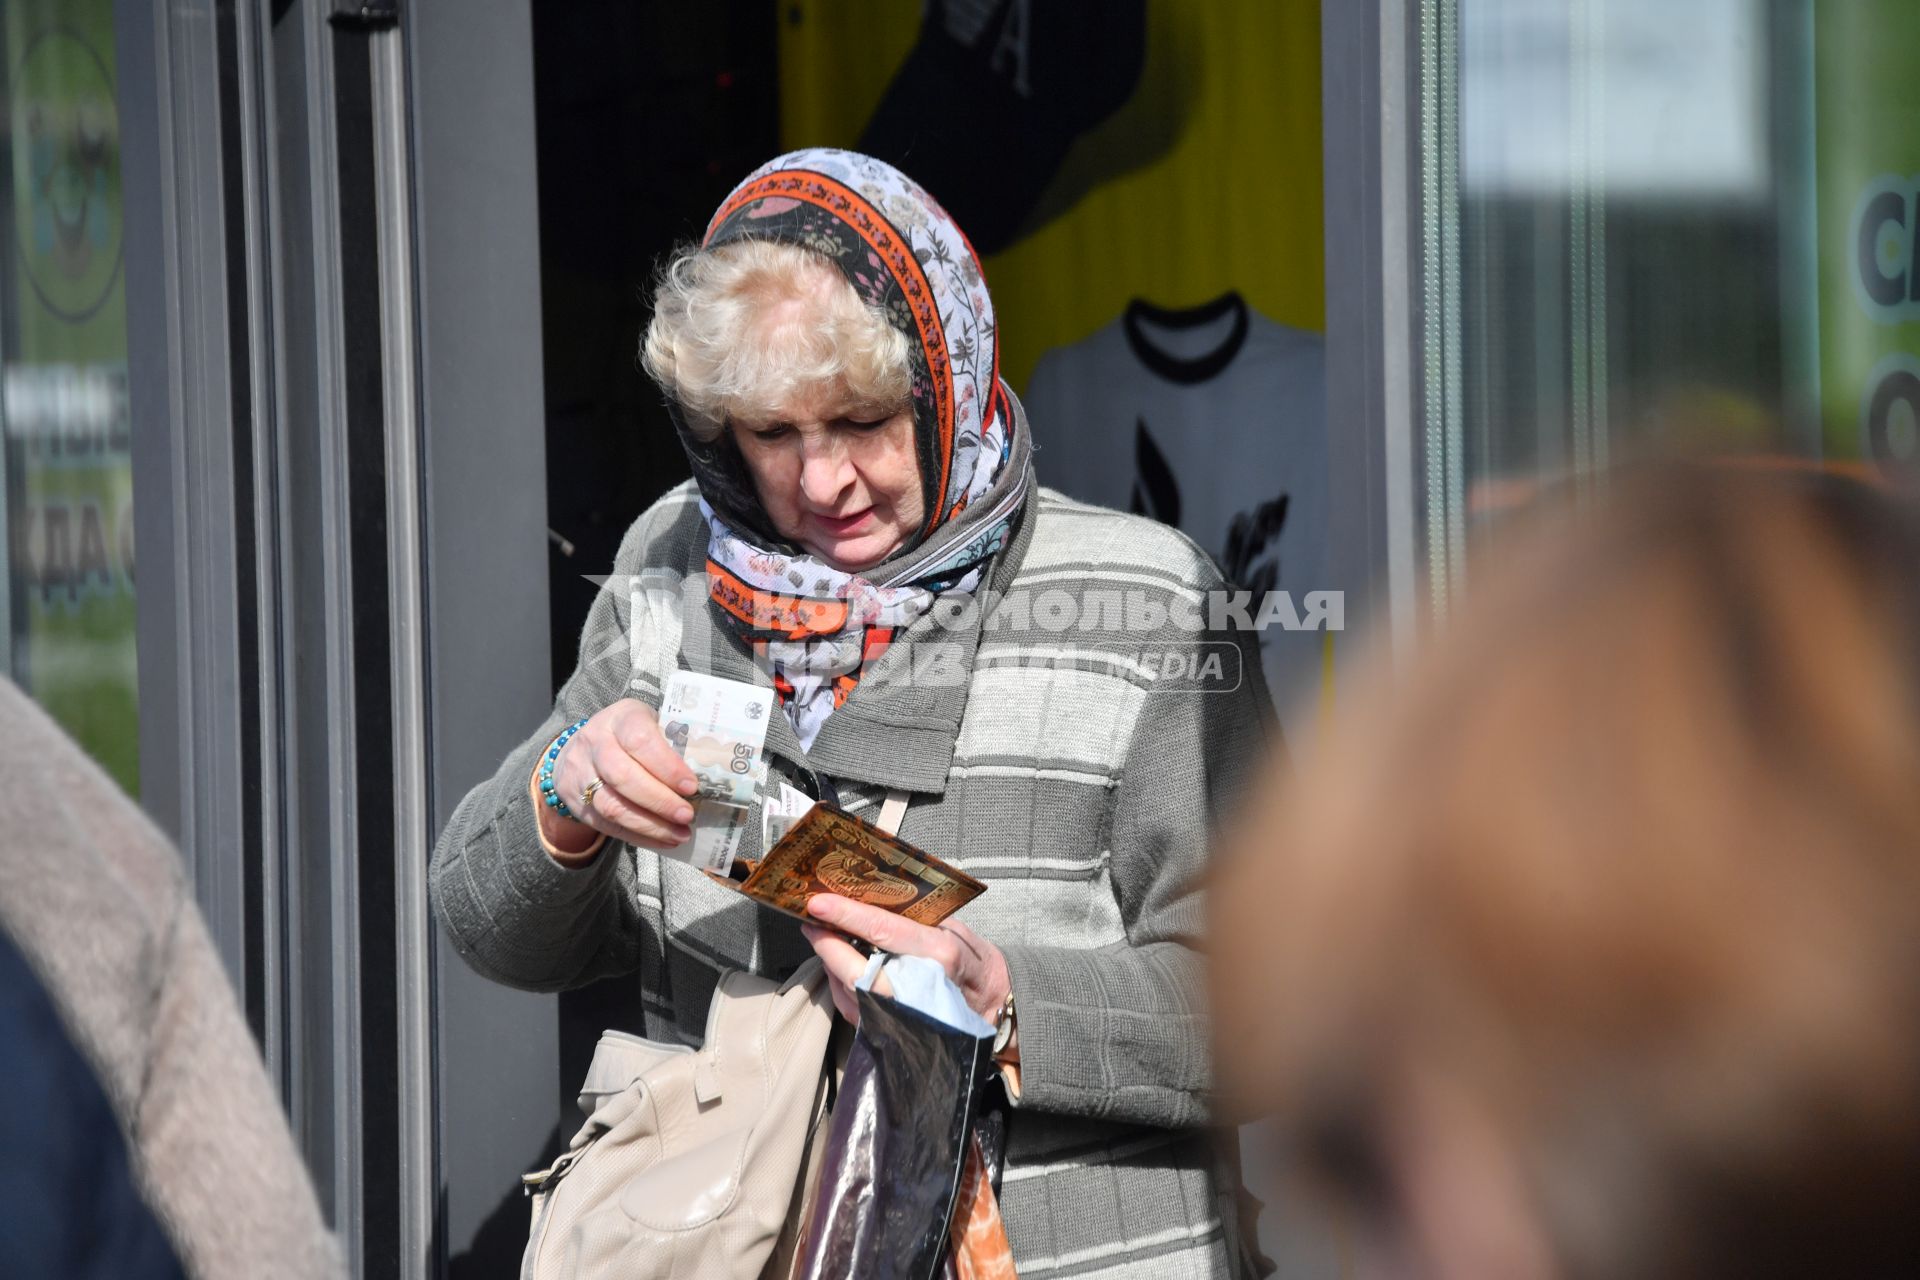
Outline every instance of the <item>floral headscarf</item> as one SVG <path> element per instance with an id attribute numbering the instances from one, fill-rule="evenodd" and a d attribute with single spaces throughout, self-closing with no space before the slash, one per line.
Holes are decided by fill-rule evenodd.
<path id="1" fill-rule="evenodd" d="M 785 709 L 804 747 L 853 689 L 863 663 L 882 652 L 895 633 L 927 612 L 941 593 L 976 591 L 985 562 L 1002 547 L 1033 482 L 1026 438 L 1016 438 L 1011 392 L 999 379 L 997 329 L 980 264 L 962 231 L 927 193 L 894 167 L 862 154 L 810 148 L 779 157 L 748 176 L 721 205 L 707 229 L 705 247 L 756 238 L 793 244 L 817 252 L 838 267 L 864 301 L 879 307 L 910 341 L 912 413 L 926 521 L 887 561 L 854 574 L 838 570 L 785 540 L 772 528 L 730 431 L 704 442 L 688 431 L 684 413 L 669 401 L 711 524 L 707 574 L 710 600 L 727 626 L 766 650 Z"/>

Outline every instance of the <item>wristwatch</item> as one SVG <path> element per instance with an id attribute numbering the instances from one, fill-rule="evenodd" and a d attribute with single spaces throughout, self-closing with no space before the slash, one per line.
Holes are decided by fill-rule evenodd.
<path id="1" fill-rule="evenodd" d="M 1000 1010 L 997 1021 L 992 1049 L 993 1056 L 997 1057 L 1005 1051 L 1012 1038 L 1015 1027 L 1015 1006 L 1013 993 L 1010 987 L 1007 997 Z"/>

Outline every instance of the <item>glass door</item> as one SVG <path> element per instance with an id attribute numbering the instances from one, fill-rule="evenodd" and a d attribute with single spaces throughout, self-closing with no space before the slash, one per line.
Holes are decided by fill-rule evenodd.
<path id="1" fill-rule="evenodd" d="M 1776 0 L 1424 0 L 1414 11 L 1417 203 L 1417 503 L 1426 608 L 1440 616 L 1491 516 L 1554 481 L 1586 494 L 1619 462 L 1672 448 L 1780 455 L 1840 466 L 1899 467 L 1912 455 L 1913 413 L 1905 381 L 1874 392 L 1901 349 L 1913 208 L 1907 182 L 1882 176 L 1912 172 L 1912 98 L 1890 50 L 1914 45 L 1911 6 Z M 1871 237 L 1870 264 L 1855 251 Z"/>

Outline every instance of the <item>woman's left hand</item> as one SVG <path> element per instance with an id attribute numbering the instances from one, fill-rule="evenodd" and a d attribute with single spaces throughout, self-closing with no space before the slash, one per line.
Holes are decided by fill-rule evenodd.
<path id="1" fill-rule="evenodd" d="M 863 939 L 881 951 L 929 958 L 940 964 L 971 1007 L 991 1023 L 996 1020 L 1010 990 L 1010 977 L 1003 952 L 962 923 L 948 920 L 937 927 L 922 925 L 885 910 L 832 894 L 817 894 L 808 901 L 808 914 L 840 931 Z M 853 987 L 866 968 L 867 958 L 834 931 L 803 924 L 803 933 L 823 962 L 830 980 L 832 997 L 839 1012 L 852 1023 L 858 1023 L 858 1007 Z M 884 973 L 876 980 L 875 990 L 888 995 Z"/>

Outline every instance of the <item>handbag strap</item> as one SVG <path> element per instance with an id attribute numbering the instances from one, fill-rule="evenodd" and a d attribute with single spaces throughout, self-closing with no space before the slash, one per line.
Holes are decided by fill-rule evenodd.
<path id="1" fill-rule="evenodd" d="M 889 835 L 896 835 L 908 805 L 908 792 L 896 789 L 889 791 L 879 813 L 876 825 Z"/>
<path id="2" fill-rule="evenodd" d="M 722 1097 L 722 1059 L 725 1054 L 757 1051 L 776 1022 L 806 1015 L 804 1010 L 825 983 L 824 967 L 818 957 L 811 957 L 781 983 L 739 970 L 722 972 L 712 995 L 703 1047 L 694 1054 L 692 1069 L 695 1097 L 703 1105 Z M 804 988 L 798 995 L 794 994 L 795 987 Z"/>

